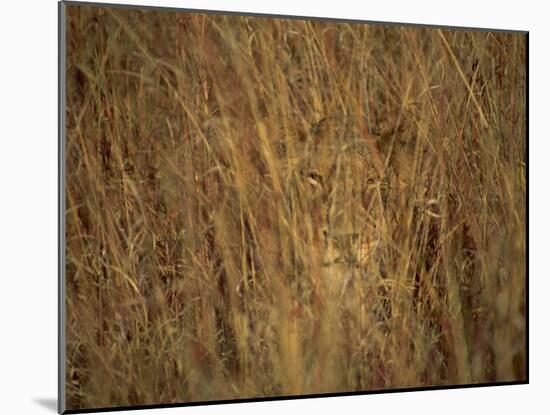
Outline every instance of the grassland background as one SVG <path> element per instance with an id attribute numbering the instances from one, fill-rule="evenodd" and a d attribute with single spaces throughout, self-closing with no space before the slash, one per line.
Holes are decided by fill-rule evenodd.
<path id="1" fill-rule="evenodd" d="M 522 35 L 134 11 L 69 6 L 68 10 L 67 127 L 67 380 L 69 408 L 141 404 L 517 380 L 525 379 L 525 39 Z"/>

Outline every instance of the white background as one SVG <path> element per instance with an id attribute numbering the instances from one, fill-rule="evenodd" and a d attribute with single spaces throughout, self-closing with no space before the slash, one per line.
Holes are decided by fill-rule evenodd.
<path id="1" fill-rule="evenodd" d="M 57 61 L 57 0 L 13 0 L 3 2 L 0 16 L 0 346 L 0 413 L 53 414 L 56 403 L 57 377 Z M 549 406 L 549 330 L 548 325 L 549 283 L 545 237 L 549 231 L 549 199 L 545 191 L 550 181 L 548 145 L 550 113 L 549 16 L 542 1 L 484 1 L 456 0 L 452 2 L 415 0 L 362 2 L 355 0 L 338 0 L 321 4 L 319 0 L 227 0 L 223 1 L 207 0 L 130 0 L 140 4 L 311 16 L 325 16 L 357 19 L 529 30 L 530 34 L 530 214 L 530 310 L 531 316 L 530 385 L 492 388 L 392 394 L 216 406 L 166 409 L 138 413 L 191 414 L 277 414 L 283 411 L 289 413 L 359 413 L 454 414 L 483 413 L 516 414 L 523 411 L 539 413 Z"/>

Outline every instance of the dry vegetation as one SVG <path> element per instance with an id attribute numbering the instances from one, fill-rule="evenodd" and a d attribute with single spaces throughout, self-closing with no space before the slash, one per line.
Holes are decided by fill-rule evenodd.
<path id="1" fill-rule="evenodd" d="M 68 5 L 67 36 L 67 333 L 67 404 L 69 409 L 427 386 L 526 380 L 526 190 L 525 35 L 310 21 L 114 9 Z"/>

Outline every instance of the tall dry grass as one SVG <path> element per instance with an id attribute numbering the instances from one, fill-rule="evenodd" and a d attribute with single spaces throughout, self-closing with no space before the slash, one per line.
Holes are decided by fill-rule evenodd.
<path id="1" fill-rule="evenodd" d="M 522 380 L 526 379 L 526 196 L 525 35 L 513 34 L 133 10 L 69 5 L 67 29 L 67 342 L 67 404 L 69 409 L 382 389 Z"/>

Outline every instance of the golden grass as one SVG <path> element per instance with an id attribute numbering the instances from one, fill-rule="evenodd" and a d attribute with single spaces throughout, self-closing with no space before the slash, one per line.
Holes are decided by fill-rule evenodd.
<path id="1" fill-rule="evenodd" d="M 69 5 L 67 25 L 67 300 L 67 409 L 181 402 L 522 380 L 526 379 L 526 198 L 525 35 L 512 34 L 116 9 Z"/>

